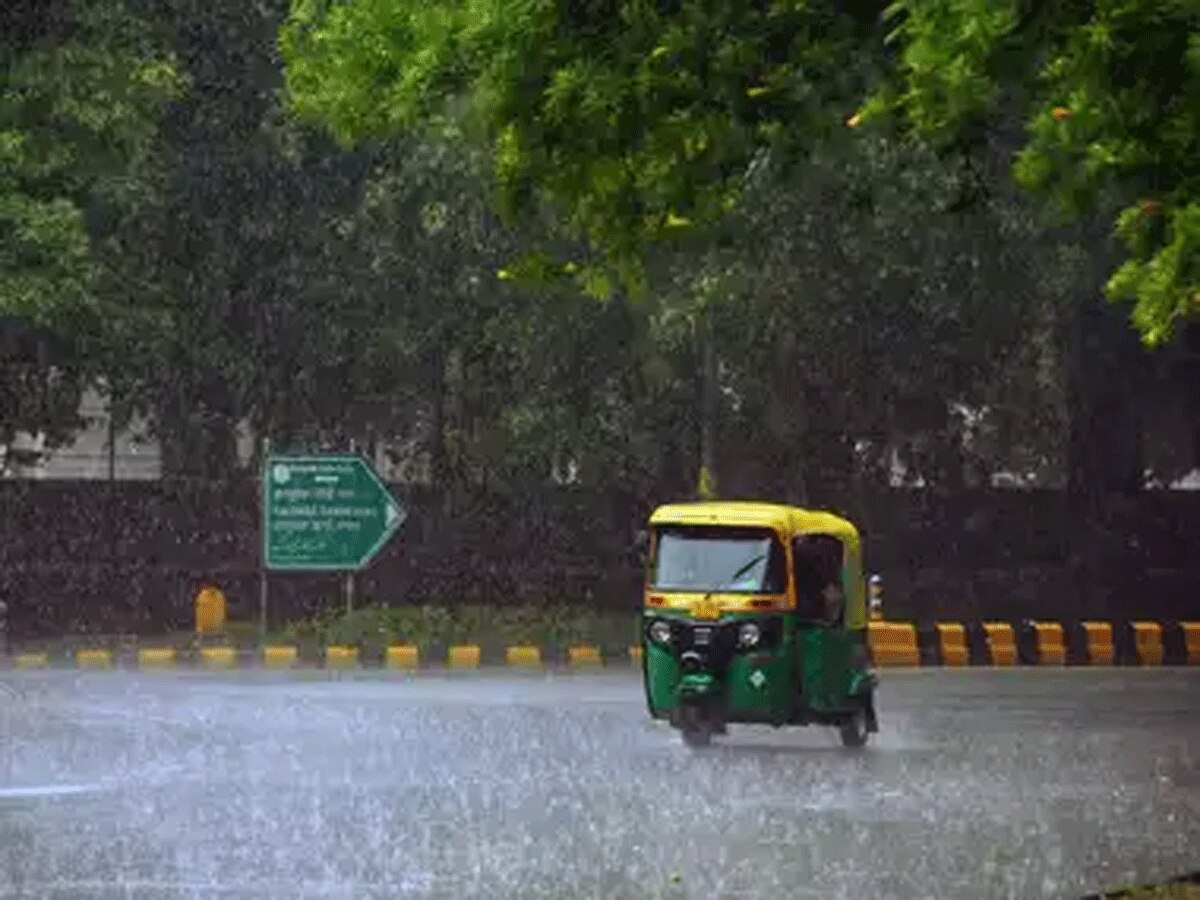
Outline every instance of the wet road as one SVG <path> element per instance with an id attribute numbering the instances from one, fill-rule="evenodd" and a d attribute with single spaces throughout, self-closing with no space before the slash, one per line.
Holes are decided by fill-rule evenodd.
<path id="1" fill-rule="evenodd" d="M 139 897 L 735 898 L 1067 898 L 1109 884 L 1168 876 L 1200 865 L 1200 670 L 882 672 L 880 735 L 859 755 L 841 749 L 832 730 L 733 729 L 722 745 L 696 755 L 673 732 L 647 721 L 637 675 L 479 675 L 113 673 L 0 673 L 0 897 Z"/>

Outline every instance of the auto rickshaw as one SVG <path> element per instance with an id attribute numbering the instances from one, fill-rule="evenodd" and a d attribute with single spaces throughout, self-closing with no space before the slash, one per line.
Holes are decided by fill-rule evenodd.
<path id="1" fill-rule="evenodd" d="M 830 513 L 765 502 L 704 502 L 661 505 L 650 517 L 642 634 L 644 687 L 650 716 L 668 721 L 690 746 L 706 746 L 714 734 L 725 734 L 730 723 L 837 727 L 844 747 L 862 747 L 878 727 L 874 703 L 877 680 L 870 667 L 866 639 L 867 620 L 861 544 L 858 530 L 848 521 Z"/>

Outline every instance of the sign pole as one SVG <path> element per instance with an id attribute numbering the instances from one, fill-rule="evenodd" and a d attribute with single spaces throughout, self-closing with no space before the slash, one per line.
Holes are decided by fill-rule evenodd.
<path id="1" fill-rule="evenodd" d="M 269 595 L 268 584 L 268 573 L 265 566 L 260 566 L 259 600 L 260 604 L 260 622 L 259 626 L 260 636 L 265 639 L 267 628 L 268 599 Z"/>
<path id="2" fill-rule="evenodd" d="M 259 572 L 259 610 L 260 620 L 259 624 L 260 642 L 265 640 L 267 629 L 268 597 L 268 575 L 267 556 L 268 536 L 266 532 L 266 512 L 269 501 L 267 494 L 267 467 L 270 454 L 270 437 L 264 437 L 262 444 L 262 457 L 260 463 L 259 491 L 260 495 L 260 518 L 262 522 L 264 531 L 261 549 Z"/>
<path id="3" fill-rule="evenodd" d="M 353 611 L 355 583 L 354 574 L 353 570 L 348 570 L 345 576 L 344 583 L 345 602 L 347 615 Z M 351 438 L 349 444 L 349 451 L 352 456 L 357 454 L 357 447 L 355 439 Z"/>

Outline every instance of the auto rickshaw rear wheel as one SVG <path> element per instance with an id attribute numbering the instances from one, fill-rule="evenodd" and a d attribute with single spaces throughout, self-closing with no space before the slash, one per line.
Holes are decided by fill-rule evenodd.
<path id="1" fill-rule="evenodd" d="M 861 707 L 854 710 L 839 726 L 839 732 L 842 744 L 847 748 L 861 748 L 867 743 L 869 731 L 866 707 Z"/>
<path id="2" fill-rule="evenodd" d="M 715 729 L 701 708 L 689 705 L 682 708 L 679 723 L 679 728 L 684 741 L 689 747 L 700 748 L 709 746 Z"/>

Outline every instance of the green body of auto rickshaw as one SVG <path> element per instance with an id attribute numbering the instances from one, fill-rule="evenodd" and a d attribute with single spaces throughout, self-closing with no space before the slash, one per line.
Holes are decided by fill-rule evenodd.
<path id="1" fill-rule="evenodd" d="M 679 729 L 688 745 L 704 746 L 731 723 L 837 727 L 844 746 L 861 747 L 878 728 L 874 702 L 876 679 L 869 665 L 865 586 L 859 533 L 851 523 L 830 513 L 760 502 L 694 502 L 662 506 L 651 514 L 642 629 L 644 683 L 649 713 Z"/>

